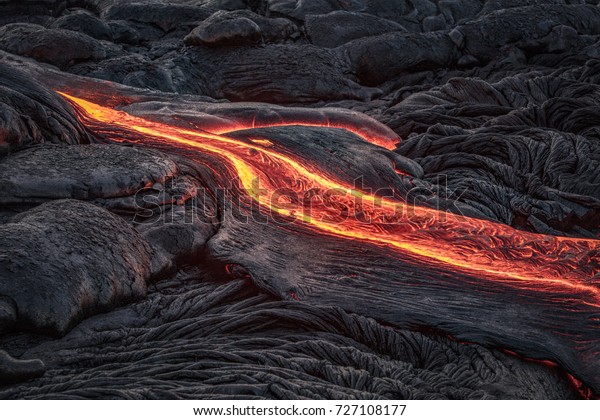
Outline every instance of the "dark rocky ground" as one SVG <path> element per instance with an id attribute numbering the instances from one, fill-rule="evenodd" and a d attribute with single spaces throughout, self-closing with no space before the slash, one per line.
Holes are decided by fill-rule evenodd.
<path id="1" fill-rule="evenodd" d="M 186 0 L 170 1 L 54 0 L 0 1 L 0 332 L 0 398 L 578 398 L 600 393 L 600 329 L 598 312 L 582 311 L 575 302 L 544 301 L 534 294 L 511 295 L 507 290 L 493 293 L 481 284 L 465 290 L 446 273 L 415 269 L 419 262 L 395 261 L 375 250 L 332 239 L 318 240 L 305 233 L 281 234 L 270 228 L 235 225 L 211 197 L 193 201 L 196 191 L 219 184 L 219 171 L 167 148 L 108 144 L 99 131 L 80 122 L 71 106 L 53 90 L 92 95 L 100 102 L 152 119 L 218 126 L 250 118 L 269 120 L 297 116 L 310 120 L 355 121 L 366 132 L 401 137 L 396 149 L 388 154 L 338 129 L 306 127 L 258 128 L 235 135 L 271 139 L 323 160 L 335 149 L 327 170 L 350 178 L 360 173 L 373 187 L 393 185 L 400 192 L 417 185 L 422 203 L 504 223 L 528 232 L 599 239 L 600 233 L 600 6 L 591 0 Z M 140 201 L 150 212 L 143 224 L 137 219 Z M 395 175 L 390 161 L 408 175 L 410 185 Z M 152 208 L 170 216 L 170 221 L 153 220 Z M 359 269 L 365 275 L 352 284 L 348 275 Z M 517 351 L 525 357 L 510 355 L 502 349 Z"/>

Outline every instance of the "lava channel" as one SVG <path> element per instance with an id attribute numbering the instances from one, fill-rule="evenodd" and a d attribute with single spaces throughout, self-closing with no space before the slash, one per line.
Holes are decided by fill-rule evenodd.
<path id="1" fill-rule="evenodd" d="M 263 138 L 245 141 L 229 137 L 224 132 L 216 133 L 189 129 L 145 119 L 61 93 L 66 98 L 78 107 L 82 122 L 92 127 L 110 126 L 136 135 L 151 146 L 153 141 L 167 142 L 176 150 L 184 151 L 187 156 L 197 153 L 222 162 L 232 169 L 232 176 L 239 179 L 246 194 L 271 213 L 292 219 L 304 224 L 316 232 L 380 246 L 403 255 L 412 255 L 423 264 L 469 275 L 483 280 L 503 283 L 512 287 L 540 292 L 553 292 L 568 293 L 580 299 L 583 305 L 600 308 L 600 291 L 598 287 L 600 276 L 600 240 L 553 236 L 520 231 L 499 223 L 464 216 L 421 206 L 410 205 L 397 199 L 380 197 L 361 191 L 329 174 L 319 167 L 319 162 L 307 162 L 281 146 Z M 300 197 L 310 197 L 310 212 L 299 211 L 298 206 L 272 199 L 280 190 L 293 191 Z M 363 136 L 366 141 L 385 145 L 385 140 L 376 140 Z M 360 134 L 360 130 L 349 127 L 349 131 Z M 346 216 L 342 217 L 339 209 L 343 209 Z M 113 137 L 114 142 L 124 138 Z M 253 128 L 239 126 L 235 129 Z"/>

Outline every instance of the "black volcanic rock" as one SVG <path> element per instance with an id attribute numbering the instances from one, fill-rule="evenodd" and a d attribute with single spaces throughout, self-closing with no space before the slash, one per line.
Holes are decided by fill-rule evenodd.
<path id="1" fill-rule="evenodd" d="M 0 28 L 0 49 L 19 55 L 25 56 L 63 68 L 76 62 L 93 59 L 102 59 L 107 55 L 104 48 L 98 41 L 83 33 L 60 29 L 47 29 L 41 26 L 32 24 L 10 24 Z"/>
<path id="2" fill-rule="evenodd" d="M 299 20 L 304 20 L 307 15 L 311 14 L 315 15 L 324 14 L 335 11 L 342 7 L 345 10 L 354 11 L 362 9 L 362 1 L 358 0 L 353 0 L 343 3 L 336 0 L 315 0 L 311 1 L 299 0 L 268 0 L 268 7 L 269 11 Z"/>
<path id="3" fill-rule="evenodd" d="M 598 121 L 594 97 L 598 87 L 588 84 L 583 89 L 581 84 L 587 81 L 585 76 L 575 82 L 570 74 L 532 77 L 527 75 L 506 78 L 496 84 L 468 78 L 455 78 L 441 86 L 409 96 L 386 112 L 388 124 L 404 139 L 397 149 L 398 153 L 424 164 L 425 178 L 437 184 L 442 179 L 447 183 L 440 188 L 460 192 L 463 201 L 477 208 L 487 216 L 514 226 L 542 233 L 558 234 L 563 233 L 593 237 L 600 231 L 600 149 L 596 140 Z M 593 63 L 588 64 L 588 74 L 595 74 Z"/>
<path id="4" fill-rule="evenodd" d="M 573 28 L 577 33 L 589 35 L 600 35 L 600 8 L 590 5 L 541 5 L 537 6 L 521 7 L 498 10 L 459 25 L 450 33 L 452 40 L 466 53 L 472 55 L 483 61 L 488 61 L 498 56 L 499 48 L 512 44 L 529 43 L 533 40 L 547 36 L 556 26 L 563 25 Z"/>
<path id="5" fill-rule="evenodd" d="M 580 398 L 599 393 L 598 246 L 600 231 L 600 17 L 597 0 L 0 0 L 0 348 L 0 398 L 32 398 Z M 237 216 L 248 202 L 223 199 L 226 192 L 240 191 L 227 155 L 207 152 L 114 121 L 98 123 L 67 103 L 54 89 L 153 121 L 199 132 L 222 133 L 236 141 L 266 177 L 295 184 L 268 151 L 288 153 L 318 174 L 409 202 L 474 217 L 463 225 L 437 224 L 413 227 L 410 213 L 399 225 L 380 223 L 378 233 L 407 234 L 406 248 L 353 239 L 284 219 L 266 222 Z M 487 276 L 415 251 L 425 237 L 467 257 L 520 258 L 532 277 Z M 551 360 L 555 366 L 505 354 L 497 348 L 508 348 L 527 358 Z M 549 273 L 548 265 L 566 274 L 537 279 L 537 273 Z M 387 151 L 353 133 L 372 139 L 386 139 Z M 517 229 L 501 226 L 485 229 L 494 220 Z M 197 137 L 208 144 L 221 140 Z M 354 217 L 366 217 L 356 206 Z M 340 201 L 341 217 L 348 212 Z"/>
<path id="6" fill-rule="evenodd" d="M 380 84 L 397 76 L 403 72 L 423 70 L 451 66 L 457 58 L 458 50 L 448 35 L 442 32 L 422 33 L 410 33 L 394 32 L 372 37 L 363 38 L 351 41 L 337 48 L 348 56 L 354 71 L 363 85 L 372 86 Z"/>
<path id="7" fill-rule="evenodd" d="M 309 15 L 320 15 L 338 11 L 357 12 L 361 12 L 395 21 L 401 20 L 408 15 L 417 15 L 414 17 L 420 17 L 429 15 L 435 12 L 437 6 L 428 0 L 419 0 L 417 1 L 405 0 L 392 1 L 386 0 L 274 0 L 268 0 L 268 8 L 270 12 L 291 17 L 292 18 L 303 21 Z"/>
<path id="8" fill-rule="evenodd" d="M 146 282 L 151 276 L 152 250 L 146 241 L 124 221 L 104 209 L 84 202 L 72 200 L 57 200 L 37 207 L 16 217 L 10 222 L 0 226 L 0 246 L 3 250 L 0 260 L 0 295 L 8 296 L 15 302 L 18 309 L 18 324 L 34 329 L 63 335 L 83 317 L 110 308 L 119 303 L 144 296 L 146 292 Z"/>
<path id="9" fill-rule="evenodd" d="M 0 162 L 0 172 L 9 174 L 0 181 L 0 204 L 15 211 L 49 201 L 70 198 L 91 201 L 138 223 L 138 228 L 163 255 L 155 256 L 157 263 L 154 272 L 159 272 L 173 268 L 177 263 L 193 258 L 215 230 L 216 220 L 215 204 L 203 193 L 203 186 L 195 179 L 200 177 L 196 168 L 186 166 L 185 162 L 177 162 L 156 150 L 112 145 L 86 145 L 82 146 L 59 147 L 45 146 L 11 154 Z"/>
<path id="10" fill-rule="evenodd" d="M 283 42 L 298 38 L 300 35 L 300 31 L 298 27 L 288 19 L 282 18 L 267 18 L 251 13 L 248 11 L 238 11 L 234 12 L 231 12 L 239 15 L 246 15 L 258 25 L 261 29 L 263 41 L 268 42 Z"/>
<path id="11" fill-rule="evenodd" d="M 22 203 L 40 203 L 50 200 L 69 198 L 89 200 L 99 198 L 105 199 L 133 195 L 147 185 L 164 182 L 178 172 L 177 164 L 168 157 L 156 151 L 134 148 L 127 148 L 114 145 L 84 145 L 67 147 L 53 146 L 39 147 L 15 153 L 0 161 L 0 171 L 5 175 L 0 182 L 0 202 L 6 205 Z"/>
<path id="12" fill-rule="evenodd" d="M 202 21 L 210 16 L 216 11 L 212 8 L 201 5 L 197 6 L 184 4 L 170 4 L 161 2 L 145 1 L 116 1 L 111 5 L 102 13 L 102 17 L 107 20 L 123 20 L 155 25 L 164 31 L 168 31 L 180 25 L 187 25 Z"/>
<path id="13" fill-rule="evenodd" d="M 186 51 L 185 55 L 175 61 L 179 68 L 187 70 L 183 79 L 178 84 L 177 91 L 223 97 L 233 101 L 259 101 L 275 103 L 286 102 L 308 102 L 322 100 L 326 98 L 344 99 L 349 98 L 362 100 L 370 98 L 377 94 L 379 90 L 366 88 L 353 81 L 348 74 L 351 70 L 346 59 L 339 53 L 309 45 L 289 45 L 272 44 L 258 47 L 230 49 L 226 51 L 197 47 Z"/>
<path id="14" fill-rule="evenodd" d="M 70 68 L 70 71 L 76 74 L 84 74 L 89 77 L 117 82 L 139 87 L 139 80 L 141 76 L 152 77 L 153 73 L 152 68 L 159 69 L 161 68 L 153 63 L 145 55 L 134 53 L 106 59 L 92 65 L 88 63 L 81 63 Z M 162 90 L 166 91 L 170 90 L 168 86 L 161 85 L 160 79 L 152 82 L 157 88 L 162 86 Z"/>
<path id="15" fill-rule="evenodd" d="M 62 16 L 54 21 L 50 26 L 50 28 L 64 29 L 84 33 L 98 40 L 103 40 L 112 41 L 113 37 L 111 28 L 104 21 L 89 13 L 81 11 L 78 11 L 74 13 Z"/>
<path id="16" fill-rule="evenodd" d="M 0 173 L 8 174 L 0 180 L 0 203 L 6 211 L 4 218 L 44 202 L 71 198 L 89 201 L 119 214 L 135 223 L 154 249 L 151 272 L 155 275 L 174 269 L 176 265 L 196 257 L 208 238 L 213 234 L 217 225 L 215 203 L 203 193 L 203 187 L 195 178 L 207 179 L 206 175 L 200 175 L 197 168 L 187 166 L 185 162 L 178 162 L 155 150 L 113 145 L 78 145 L 69 147 L 43 146 L 14 153 L 0 161 Z"/>
<path id="17" fill-rule="evenodd" d="M 429 16 L 423 19 L 422 26 L 423 32 L 430 32 L 442 30 L 445 30 L 449 28 L 449 26 L 446 20 L 443 15 L 438 15 L 434 16 Z"/>
<path id="18" fill-rule="evenodd" d="M 594 1 L 578 0 L 486 0 L 481 10 L 481 14 L 487 14 L 494 11 L 499 10 L 523 7 L 528 6 L 555 5 L 577 4 L 594 3 Z"/>
<path id="19" fill-rule="evenodd" d="M 305 25 L 307 36 L 313 44 L 323 47 L 331 48 L 339 46 L 354 39 L 383 34 L 390 32 L 405 32 L 406 30 L 403 26 L 395 22 L 389 20 L 366 14 L 342 11 L 335 11 L 324 15 L 307 15 L 305 21 Z"/>
<path id="20" fill-rule="evenodd" d="M 444 16 L 446 21 L 451 25 L 458 23 L 461 21 L 471 19 L 478 15 L 482 8 L 484 0 L 439 0 L 437 4 L 442 16 Z"/>
<path id="21" fill-rule="evenodd" d="M 237 45 L 254 44 L 261 39 L 261 28 L 253 21 L 245 17 L 227 14 L 229 13 L 221 11 L 216 13 L 204 21 L 185 37 L 185 43 L 189 45 Z"/>
<path id="22" fill-rule="evenodd" d="M 267 18 L 248 10 L 237 10 L 233 11 L 218 11 L 199 25 L 186 36 L 185 43 L 191 45 L 250 45 L 259 41 L 270 42 L 278 42 L 290 39 L 294 35 L 298 35 L 298 28 L 290 20 L 283 18 Z"/>
<path id="23" fill-rule="evenodd" d="M 73 114 L 72 110 L 60 96 L 41 85 L 25 73 L 12 66 L 0 63 L 0 155 L 27 145 L 47 142 L 54 143 L 67 143 L 72 144 L 89 142 L 89 137 L 85 129 Z"/>
<path id="24" fill-rule="evenodd" d="M 67 0 L 21 0 L 17 1 L 11 0 L 0 0 L 0 17 L 11 16 L 44 15 L 56 16 L 66 9 L 68 2 Z"/>
<path id="25" fill-rule="evenodd" d="M 24 360 L 19 360 L 14 358 L 6 352 L 0 349 L 0 385 L 5 385 L 25 381 L 42 376 L 46 372 L 46 367 L 42 361 L 38 359 Z"/>
<path id="26" fill-rule="evenodd" d="M 136 28 L 129 24 L 125 21 L 121 20 L 113 20 L 107 22 L 107 26 L 109 26 L 113 40 L 118 43 L 133 44 L 139 43 L 141 36 L 139 32 Z"/>
<path id="27" fill-rule="evenodd" d="M 43 360 L 47 369 L 46 375 L 27 384 L 0 388 L 0 398 L 8 399 L 46 396 L 69 398 L 101 396 L 120 399 L 159 398 L 293 399 L 306 398 L 347 399 L 537 398 L 544 399 L 577 398 L 577 394 L 566 377 L 558 371 L 473 344 L 460 344 L 445 337 L 432 337 L 418 332 L 404 331 L 384 326 L 372 319 L 331 307 L 316 307 L 293 301 L 280 301 L 262 292 L 248 281 L 233 278 L 226 283 L 208 282 L 200 275 L 191 273 L 156 287 L 144 301 L 84 321 L 62 340 L 34 343 L 22 357 Z M 119 376 L 119 386 L 115 386 L 115 375 Z M 56 383 L 66 384 L 58 390 Z"/>
<path id="28" fill-rule="evenodd" d="M 18 309 L 15 303 L 12 299 L 7 296 L 0 296 L 0 334 L 2 334 L 10 331 L 16 326 L 18 313 L 17 313 Z"/>

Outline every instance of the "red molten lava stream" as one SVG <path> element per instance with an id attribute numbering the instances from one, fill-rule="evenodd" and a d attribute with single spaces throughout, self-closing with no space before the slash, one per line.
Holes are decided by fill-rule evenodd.
<path id="1" fill-rule="evenodd" d="M 478 279 L 502 283 L 517 288 L 539 292 L 561 293 L 579 299 L 583 305 L 600 308 L 600 240 L 561 237 L 523 232 L 502 224 L 407 204 L 395 199 L 378 197 L 361 191 L 324 171 L 319 162 L 311 162 L 297 156 L 280 145 L 265 139 L 238 140 L 223 133 L 212 133 L 151 121 L 65 94 L 62 95 L 80 108 L 82 120 L 91 125 L 115 127 L 120 131 L 142 135 L 146 142 L 159 141 L 168 143 L 179 150 L 207 155 L 226 164 L 231 170 L 231 178 L 239 178 L 244 191 L 264 209 L 276 215 L 292 219 L 304 224 L 315 232 L 381 246 L 398 254 L 413 258 L 423 264 L 469 275 Z M 360 134 L 360 130 L 348 127 L 352 131 Z M 386 144 L 384 139 L 375 143 Z M 282 195 L 281 191 L 294 192 Z M 113 140 L 122 141 L 117 135 Z"/>

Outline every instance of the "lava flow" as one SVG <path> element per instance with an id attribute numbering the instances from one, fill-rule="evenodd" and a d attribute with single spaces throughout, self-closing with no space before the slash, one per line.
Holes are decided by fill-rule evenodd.
<path id="1" fill-rule="evenodd" d="M 108 126 L 117 128 L 121 132 L 142 135 L 146 142 L 158 141 L 170 143 L 175 149 L 205 155 L 222 162 L 232 170 L 231 178 L 239 178 L 244 191 L 264 209 L 273 214 L 298 221 L 316 232 L 385 247 L 389 251 L 418 260 L 423 264 L 465 274 L 478 279 L 503 283 L 513 287 L 539 292 L 557 292 L 576 297 L 584 305 L 600 308 L 600 240 L 563 237 L 537 234 L 516 230 L 506 225 L 408 204 L 398 199 L 380 197 L 361 191 L 324 171 L 319 164 L 297 156 L 272 140 L 262 139 L 239 140 L 224 133 L 212 133 L 151 121 L 65 94 L 62 95 L 80 108 L 80 119 L 89 126 Z M 365 138 L 365 140 L 382 144 L 387 142 Z M 115 136 L 112 140 L 123 141 Z"/>

